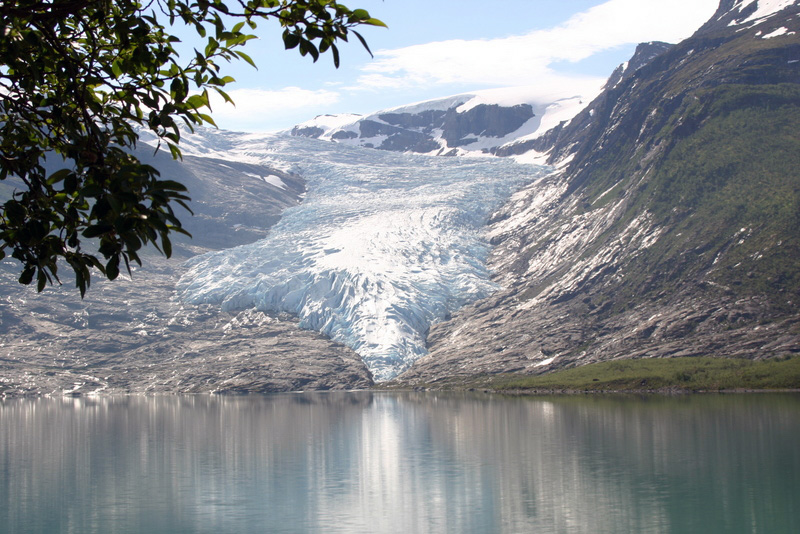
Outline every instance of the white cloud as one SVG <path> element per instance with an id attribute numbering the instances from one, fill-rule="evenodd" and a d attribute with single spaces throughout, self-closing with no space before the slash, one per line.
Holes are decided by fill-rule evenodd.
<path id="1" fill-rule="evenodd" d="M 310 90 L 297 87 L 287 87 L 279 90 L 237 89 L 226 91 L 235 102 L 235 106 L 225 102 L 215 91 L 209 91 L 214 120 L 220 127 L 225 128 L 227 124 L 236 124 L 237 128 L 252 127 L 261 127 L 269 130 L 274 123 L 283 121 L 287 116 L 294 115 L 299 111 L 311 113 L 319 109 L 325 109 L 341 100 L 338 92 L 323 89 L 317 90 Z"/>
<path id="2" fill-rule="evenodd" d="M 610 0 L 572 17 L 563 24 L 553 28 L 500 39 L 442 41 L 377 52 L 375 61 L 368 64 L 358 82 L 361 88 L 399 88 L 429 85 L 462 84 L 505 86 L 546 84 L 554 87 L 562 83 L 575 83 L 575 79 L 558 74 L 552 64 L 563 61 L 574 62 L 586 59 L 599 52 L 628 44 L 655 40 L 675 42 L 687 37 L 712 16 L 719 0 Z"/>

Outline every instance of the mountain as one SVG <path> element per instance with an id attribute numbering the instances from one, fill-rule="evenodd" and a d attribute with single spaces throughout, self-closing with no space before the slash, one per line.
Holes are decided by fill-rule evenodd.
<path id="1" fill-rule="evenodd" d="M 560 123 L 573 117 L 595 95 L 575 95 L 569 96 L 539 95 L 533 87 L 488 90 L 429 101 L 382 111 L 367 116 L 349 115 L 324 115 L 298 125 L 290 131 L 290 135 L 326 140 L 341 144 L 392 151 L 444 156 L 488 155 L 507 143 L 523 139 L 535 139 Z"/>
<path id="2" fill-rule="evenodd" d="M 570 156 L 570 150 L 579 146 L 583 143 L 585 135 L 591 131 L 590 126 L 604 124 L 601 117 L 595 117 L 595 110 L 603 101 L 614 97 L 614 93 L 621 83 L 629 79 L 656 57 L 671 48 L 672 44 L 660 42 L 639 43 L 630 60 L 617 67 L 604 85 L 603 90 L 591 104 L 587 103 L 575 108 L 560 121 L 545 131 L 539 131 L 532 135 L 517 138 L 492 149 L 490 153 L 503 157 L 512 157 L 523 161 L 531 153 L 537 156 L 539 161 L 554 164 L 564 163 Z M 546 153 L 545 157 L 538 156 Z"/>
<path id="3" fill-rule="evenodd" d="M 705 355 L 759 358 L 787 356 L 800 351 L 800 137 L 800 7 L 795 0 L 723 0 L 713 18 L 688 39 L 653 55 L 643 46 L 636 53 L 652 56 L 631 73 L 614 76 L 601 94 L 576 116 L 533 142 L 512 143 L 494 152 L 505 155 L 535 150 L 548 153 L 548 162 L 560 165 L 560 171 L 531 183 L 491 219 L 490 234 L 494 247 L 488 262 L 501 291 L 460 310 L 451 319 L 433 326 L 428 337 L 429 353 L 400 378 L 409 383 L 430 383 L 468 375 L 505 372 L 537 373 L 608 359 Z"/>

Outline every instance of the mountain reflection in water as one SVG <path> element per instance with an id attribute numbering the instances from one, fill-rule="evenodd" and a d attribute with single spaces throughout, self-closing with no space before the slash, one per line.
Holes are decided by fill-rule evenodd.
<path id="1" fill-rule="evenodd" d="M 796 506 L 800 481 L 800 395 L 757 395 L 665 397 L 563 397 L 505 398 L 483 395 L 360 392 L 237 397 L 192 396 L 6 400 L 0 403 L 0 532 L 53 532 L 184 533 L 253 532 L 535 532 L 539 533 L 664 532 L 800 532 L 800 509 Z"/>

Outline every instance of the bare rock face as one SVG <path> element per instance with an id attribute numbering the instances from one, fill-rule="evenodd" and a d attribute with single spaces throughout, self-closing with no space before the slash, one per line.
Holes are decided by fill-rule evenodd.
<path id="1" fill-rule="evenodd" d="M 469 144 L 470 138 L 485 137 L 495 137 L 499 138 L 515 131 L 534 116 L 532 106 L 526 104 L 504 107 L 494 104 L 490 105 L 481 104 L 460 113 L 453 109 L 449 110 L 445 116 L 443 125 L 444 135 L 448 147 L 454 147 Z"/>
<path id="2" fill-rule="evenodd" d="M 295 126 L 291 131 L 291 135 L 298 136 L 313 138 L 317 138 L 321 136 L 324 132 L 323 128 L 315 127 L 299 127 Z"/>
<path id="3" fill-rule="evenodd" d="M 182 261 L 198 253 L 248 243 L 263 237 L 285 208 L 298 204 L 305 189 L 302 177 L 259 165 L 186 156 L 181 164 L 160 157 L 157 162 L 163 174 L 189 186 L 195 217 L 183 216 L 194 239 L 177 241 L 172 259 L 167 260 L 154 252 L 143 255 L 144 267 L 135 270 L 131 279 L 123 275 L 113 283 L 96 278 L 83 301 L 62 269 L 63 286 L 46 289 L 42 294 L 16 283 L 15 265 L 7 260 L 0 267 L 0 395 L 60 395 L 160 393 L 241 393 L 364 388 L 372 385 L 372 376 L 356 353 L 313 332 L 299 329 L 296 320 L 287 316 L 273 316 L 251 310 L 235 314 L 208 307 L 186 305 L 174 297 L 174 285 L 180 274 Z"/>

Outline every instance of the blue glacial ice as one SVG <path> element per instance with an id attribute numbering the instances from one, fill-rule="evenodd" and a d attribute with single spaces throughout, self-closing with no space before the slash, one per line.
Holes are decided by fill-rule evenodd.
<path id="1" fill-rule="evenodd" d="M 265 239 L 255 243 L 195 257 L 177 286 L 180 297 L 191 303 L 215 303 L 228 310 L 253 309 L 296 314 L 302 327 L 316 330 L 352 348 L 362 357 L 377 381 L 389 380 L 408 368 L 417 359 L 426 354 L 426 336 L 430 325 L 445 318 L 465 304 L 489 295 L 496 289 L 486 265 L 489 250 L 484 227 L 487 218 L 516 190 L 544 171 L 543 167 L 527 166 L 495 158 L 446 158 L 392 153 L 303 138 L 252 136 L 237 141 L 230 137 L 225 138 L 227 157 L 240 157 L 299 172 L 307 181 L 307 196 L 301 204 L 287 210 Z"/>

